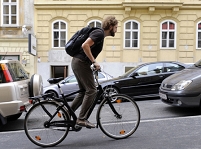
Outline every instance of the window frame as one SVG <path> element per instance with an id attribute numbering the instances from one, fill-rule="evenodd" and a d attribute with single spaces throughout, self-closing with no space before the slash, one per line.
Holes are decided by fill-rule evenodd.
<path id="1" fill-rule="evenodd" d="M 16 0 L 16 2 L 11 2 L 11 0 L 8 1 L 10 2 L 3 2 L 3 0 L 1 0 L 1 26 L 4 27 L 18 27 L 19 25 L 19 0 Z M 8 13 L 9 19 L 9 24 L 4 24 L 3 21 L 4 23 L 4 18 L 3 9 L 5 5 L 8 5 L 9 7 L 9 15 Z M 12 21 L 11 18 L 12 14 L 11 16 L 11 7 L 10 9 L 11 5 L 16 5 L 16 24 L 12 24 L 11 21 Z"/>
<path id="2" fill-rule="evenodd" d="M 89 25 L 89 24 L 94 22 L 95 24 L 94 28 L 95 27 L 97 27 L 97 23 L 100 23 L 102 27 L 102 22 L 99 20 L 92 20 L 87 23 L 88 27 Z"/>
<path id="3" fill-rule="evenodd" d="M 140 23 L 138 21 L 134 20 L 129 20 L 125 22 L 124 25 L 124 36 L 123 41 L 124 39 L 123 44 L 123 48 L 126 49 L 139 49 L 140 47 L 139 43 L 140 45 Z M 126 36 L 126 31 L 131 31 L 129 32 L 137 31 L 137 35 L 138 37 L 137 41 L 138 39 L 137 43 L 137 47 L 132 47 L 132 42 L 131 42 L 129 47 L 126 47 L 126 38 L 125 40 Z M 137 23 L 138 27 L 138 29 L 137 30 L 135 29 L 126 29 L 126 24 L 129 23 L 130 21 L 132 25 L 133 21 L 135 23 Z M 133 41 L 132 40 L 132 38 L 131 36 L 129 40 Z M 132 37 L 132 34 L 131 35 Z"/>
<path id="4" fill-rule="evenodd" d="M 177 41 L 176 39 L 177 35 L 176 37 L 177 31 L 177 23 L 175 21 L 171 20 L 164 20 L 164 21 L 160 23 L 160 49 L 176 49 L 176 41 Z M 165 31 L 167 32 L 167 46 L 166 47 L 162 47 L 162 32 Z M 174 32 L 174 46 L 173 47 L 169 47 L 169 38 L 170 40 L 169 35 L 168 33 L 171 32 L 169 31 Z M 166 29 L 162 29 L 162 24 L 164 23 L 167 22 L 168 24 L 168 28 L 171 21 L 171 23 L 174 23 L 175 27 L 173 30 L 170 30 L 169 28 L 165 30 Z"/>
<path id="5" fill-rule="evenodd" d="M 198 29 L 198 25 L 201 24 L 201 21 L 199 21 L 196 25 L 196 49 L 199 49 L 200 51 L 201 47 L 198 47 L 198 41 L 199 41 L 198 37 L 198 33 L 200 32 L 201 34 L 201 28 L 200 31 Z M 201 42 L 201 39 L 200 40 Z"/>
<path id="6" fill-rule="evenodd" d="M 68 34 L 67 36 L 68 33 L 67 28 L 68 30 L 68 26 L 67 22 L 66 22 L 63 20 L 54 20 L 56 21 L 52 22 L 52 48 L 63 48 L 66 46 L 64 45 L 65 46 L 61 47 L 61 37 L 60 39 L 61 35 L 60 37 L 61 32 L 65 32 L 66 34 L 65 43 L 67 42 L 67 38 Z M 58 41 L 59 39 L 58 47 L 54 47 L 54 32 L 57 31 L 59 32 L 59 38 Z M 54 29 L 54 24 L 58 22 L 59 24 L 59 29 Z M 66 28 L 65 29 L 61 29 L 61 22 L 65 24 L 66 26 Z"/>

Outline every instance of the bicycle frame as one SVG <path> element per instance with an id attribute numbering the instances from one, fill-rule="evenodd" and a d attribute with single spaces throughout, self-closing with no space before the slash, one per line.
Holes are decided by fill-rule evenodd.
<path id="1" fill-rule="evenodd" d="M 66 127 L 70 125 L 71 128 L 72 126 L 72 130 L 78 130 L 81 128 L 75 128 L 76 124 L 77 117 L 75 113 L 72 109 L 68 103 L 66 99 L 66 97 L 68 97 L 74 94 L 85 91 L 83 90 L 79 90 L 66 95 L 65 96 L 59 84 L 57 84 L 58 87 L 62 96 L 62 98 L 63 99 L 54 97 L 53 99 L 57 102 L 59 102 L 56 104 L 59 104 L 58 108 L 57 108 L 55 113 L 52 115 L 49 113 L 47 109 L 43 106 L 42 107 L 45 112 L 49 115 L 50 119 L 45 123 L 45 127 L 54 126 Z M 105 99 L 116 116 L 117 118 L 121 118 L 121 115 L 117 113 L 117 112 L 113 106 L 111 101 L 110 99 L 111 97 L 105 92 L 104 91 L 101 85 L 99 84 L 98 79 L 98 71 L 95 71 L 95 79 L 98 85 L 97 87 L 97 91 L 96 98 L 95 98 L 93 103 L 88 113 L 87 118 L 88 119 L 95 107 L 98 101 L 98 100 L 102 100 L 101 101 Z M 63 107 L 66 107 L 68 111 L 68 112 L 73 119 L 72 120 L 60 121 L 55 121 L 51 122 L 51 121 L 56 115 Z M 95 127 L 98 127 L 98 123 L 97 126 Z M 32 99 L 34 99 L 33 97 Z M 62 103 L 59 103 L 60 102 Z"/>

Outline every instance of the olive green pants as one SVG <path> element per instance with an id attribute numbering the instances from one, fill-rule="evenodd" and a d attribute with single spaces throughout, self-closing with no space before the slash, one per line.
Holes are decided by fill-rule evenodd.
<path id="1" fill-rule="evenodd" d="M 93 73 L 90 67 L 90 65 L 89 63 L 82 60 L 74 57 L 72 60 L 71 66 L 78 83 L 80 89 L 84 89 L 86 91 L 84 92 L 80 92 L 75 98 L 72 102 L 71 107 L 75 112 L 80 106 L 81 104 L 81 109 L 78 118 L 81 119 L 87 119 L 89 110 L 96 96 L 97 91 L 94 78 L 93 75 Z"/>

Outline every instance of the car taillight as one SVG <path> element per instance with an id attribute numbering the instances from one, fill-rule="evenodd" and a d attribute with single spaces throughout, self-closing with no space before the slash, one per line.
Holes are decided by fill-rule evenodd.
<path id="1" fill-rule="evenodd" d="M 20 109 L 21 112 L 25 111 L 26 107 L 25 109 L 25 106 L 21 106 Z"/>
<path id="2" fill-rule="evenodd" d="M 33 100 L 29 99 L 29 103 L 32 104 L 33 104 Z"/>
<path id="3" fill-rule="evenodd" d="M 5 75 L 6 82 L 13 82 L 13 80 L 10 74 L 6 65 L 7 64 L 2 64 L 0 65 L 3 71 L 4 77 Z"/>

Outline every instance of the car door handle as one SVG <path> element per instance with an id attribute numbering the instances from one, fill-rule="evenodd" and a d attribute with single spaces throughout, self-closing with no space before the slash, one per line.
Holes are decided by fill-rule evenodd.
<path id="1" fill-rule="evenodd" d="M 162 75 L 158 77 L 162 78 L 165 76 Z"/>

